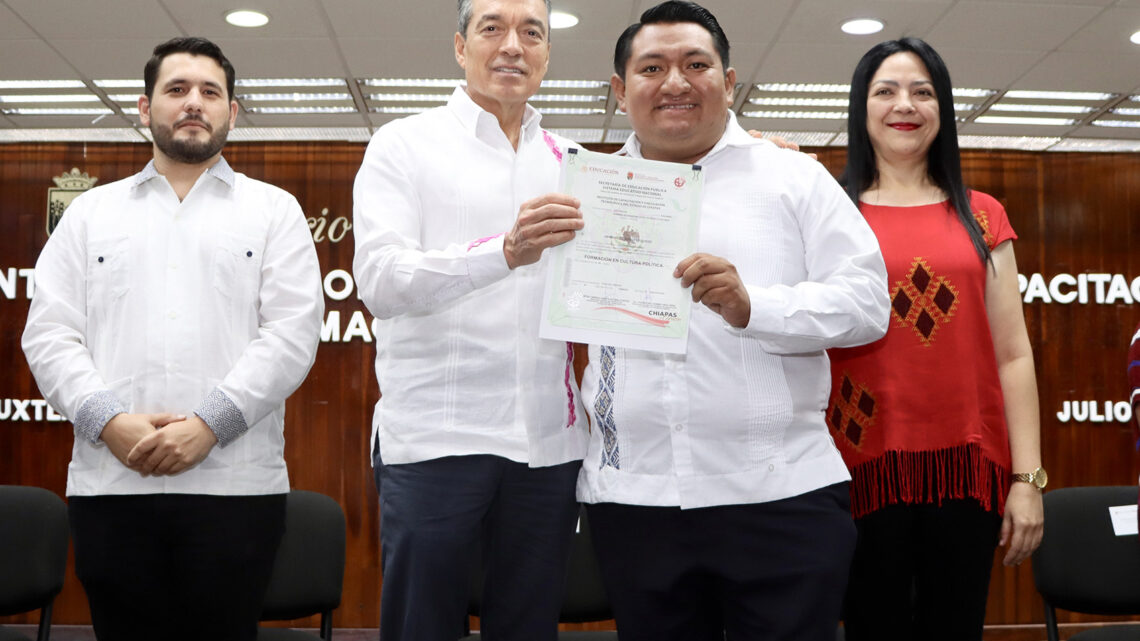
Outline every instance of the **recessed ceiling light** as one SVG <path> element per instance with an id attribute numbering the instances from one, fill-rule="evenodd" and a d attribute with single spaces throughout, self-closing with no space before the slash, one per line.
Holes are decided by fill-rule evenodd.
<path id="1" fill-rule="evenodd" d="M 240 27 L 251 28 L 263 26 L 269 22 L 269 17 L 264 13 L 252 10 L 233 10 L 225 14 L 225 19 L 229 24 Z"/>
<path id="2" fill-rule="evenodd" d="M 1132 43 L 1136 44 L 1140 44 L 1140 31 L 1136 31 L 1131 35 L 1130 40 Z"/>
<path id="3" fill-rule="evenodd" d="M 551 29 L 563 29 L 573 27 L 578 24 L 579 18 L 572 14 L 560 11 L 552 11 L 550 14 L 550 25 Z"/>
<path id="4" fill-rule="evenodd" d="M 878 20 L 872 19 L 854 19 L 846 22 L 841 25 L 841 30 L 847 34 L 856 35 L 867 35 L 880 32 L 884 27 L 884 23 Z"/>

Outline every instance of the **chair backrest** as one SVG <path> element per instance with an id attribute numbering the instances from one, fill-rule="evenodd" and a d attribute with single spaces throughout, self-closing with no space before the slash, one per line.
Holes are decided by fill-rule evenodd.
<path id="1" fill-rule="evenodd" d="M 48 607 L 63 587 L 69 538 L 69 524 L 66 505 L 60 497 L 48 490 L 36 487 L 1 485 L 0 490 L 0 590 L 0 615 L 10 615 Z"/>
<path id="2" fill-rule="evenodd" d="M 1109 506 L 1136 504 L 1140 488 L 1134 486 L 1066 487 L 1044 494 L 1044 536 L 1041 544 L 1033 556 L 1033 570 L 1036 586 L 1047 605 L 1072 611 L 1096 614 L 1140 614 L 1140 541 L 1136 535 L 1115 536 L 1109 514 Z"/>
<path id="3" fill-rule="evenodd" d="M 294 490 L 289 493 L 287 501 L 285 533 L 277 554 L 270 583 L 263 606 L 261 620 L 285 620 L 329 613 L 339 605 L 341 600 L 345 562 L 346 529 L 344 513 L 339 504 L 327 495 L 301 490 Z"/>

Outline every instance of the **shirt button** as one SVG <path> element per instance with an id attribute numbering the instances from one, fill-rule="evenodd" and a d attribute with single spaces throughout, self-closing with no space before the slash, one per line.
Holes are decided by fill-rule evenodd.
<path id="1" fill-rule="evenodd" d="M 772 472 L 776 469 L 775 468 L 774 464 L 770 464 L 767 469 L 771 472 Z"/>
<path id="2" fill-rule="evenodd" d="M 680 424 L 676 424 L 675 426 L 674 424 L 674 430 L 679 433 L 683 431 L 684 427 Z"/>
<path id="3" fill-rule="evenodd" d="M 168 314 L 168 318 L 172 320 L 176 319 L 177 317 L 177 312 L 171 310 Z"/>

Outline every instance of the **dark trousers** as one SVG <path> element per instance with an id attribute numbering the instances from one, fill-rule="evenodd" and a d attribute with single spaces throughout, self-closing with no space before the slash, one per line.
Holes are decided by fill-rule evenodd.
<path id="1" fill-rule="evenodd" d="M 845 613 L 846 638 L 850 641 L 976 641 L 982 639 L 988 588 L 1001 519 L 996 513 L 986 511 L 974 500 L 948 500 L 941 505 L 892 505 L 857 520 L 858 541 L 852 567 Z"/>
<path id="2" fill-rule="evenodd" d="M 849 512 L 848 483 L 841 483 L 787 499 L 767 503 L 724 506 L 687 510 L 606 503 L 586 506 L 606 589 L 615 611 L 621 641 L 756 641 L 834 641 L 856 533 Z"/>
<path id="3" fill-rule="evenodd" d="M 482 638 L 491 641 L 553 641 L 556 637 L 571 536 L 578 513 L 574 492 L 580 461 L 538 469 L 490 455 L 448 457 L 409 464 L 387 465 L 375 457 L 375 476 L 380 498 L 383 585 L 381 595 L 380 638 L 384 641 L 453 641 L 462 635 L 469 600 L 473 562 L 482 550 L 485 575 L 480 620 Z"/>
<path id="4" fill-rule="evenodd" d="M 75 550 L 76 572 L 88 596 L 95 635 L 101 641 L 131 641 L 223 639 L 248 641 L 255 639 L 261 606 L 284 529 L 286 494 L 258 496 L 225 496 L 153 494 L 143 495 L 69 497 L 69 514 Z"/>

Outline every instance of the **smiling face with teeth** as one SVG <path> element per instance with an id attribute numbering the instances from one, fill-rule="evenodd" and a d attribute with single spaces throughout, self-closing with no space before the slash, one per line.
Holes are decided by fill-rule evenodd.
<path id="1" fill-rule="evenodd" d="M 616 74 L 610 79 L 620 106 L 628 115 L 641 146 L 642 155 L 649 159 L 688 163 L 698 160 L 716 144 L 724 133 L 728 109 L 732 103 L 736 76 L 734 68 L 725 69 L 709 31 L 696 22 L 647 23 L 637 33 L 632 42 L 624 80 Z"/>
<path id="2" fill-rule="evenodd" d="M 538 90 L 547 69 L 550 50 L 547 9 L 544 0 L 473 0 L 471 17 L 466 34 L 455 34 L 455 53 L 457 61 L 465 71 L 467 92 L 474 102 L 503 121 L 520 119 L 527 100 Z"/>

